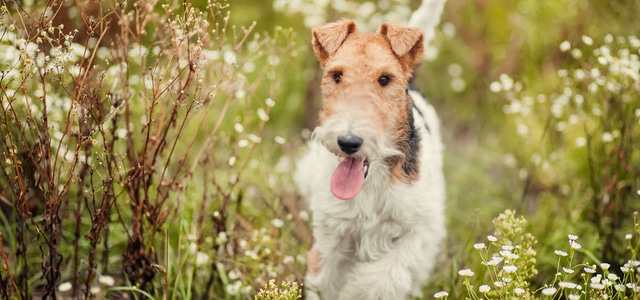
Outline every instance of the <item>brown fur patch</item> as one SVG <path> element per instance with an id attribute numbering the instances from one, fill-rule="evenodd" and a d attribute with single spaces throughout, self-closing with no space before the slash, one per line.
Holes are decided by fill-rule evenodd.
<path id="1" fill-rule="evenodd" d="M 314 276 L 318 274 L 320 271 L 322 263 L 322 259 L 319 252 L 318 252 L 316 248 L 312 247 L 307 253 L 307 269 L 309 273 L 310 274 Z"/>
<path id="2" fill-rule="evenodd" d="M 339 22 L 330 23 L 313 29 L 313 35 L 312 42 L 314 51 L 320 62 L 323 66 L 330 56 L 337 51 L 349 34 L 350 34 L 356 31 L 356 25 L 354 21 L 345 19 Z"/>

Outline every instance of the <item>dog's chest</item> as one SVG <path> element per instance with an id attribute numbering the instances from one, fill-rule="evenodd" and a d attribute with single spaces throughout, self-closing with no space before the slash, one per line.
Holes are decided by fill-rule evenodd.
<path id="1" fill-rule="evenodd" d="M 332 214 L 325 219 L 323 226 L 329 230 L 333 230 L 333 234 L 339 241 L 338 246 L 336 250 L 359 261 L 369 261 L 376 260 L 399 244 L 405 235 L 410 231 L 410 227 L 397 216 L 394 216 L 393 211 L 390 207 L 358 206 L 357 203 L 349 203 L 350 208 L 341 209 L 341 213 Z"/>

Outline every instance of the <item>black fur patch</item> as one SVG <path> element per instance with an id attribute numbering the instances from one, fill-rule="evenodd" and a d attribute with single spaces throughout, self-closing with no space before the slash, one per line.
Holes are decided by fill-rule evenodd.
<path id="1" fill-rule="evenodd" d="M 409 90 L 417 92 L 421 95 L 422 100 L 428 105 L 430 105 L 429 101 L 428 100 L 420 90 L 418 89 L 410 82 L 410 85 L 408 90 L 407 91 L 407 95 Z M 424 125 L 426 130 L 430 133 L 430 129 L 426 121 L 425 115 L 423 113 L 419 108 L 415 107 L 415 109 L 417 112 L 422 118 L 424 120 L 423 125 Z M 412 97 L 412 101 L 414 100 Z"/>
<path id="2" fill-rule="evenodd" d="M 419 164 L 418 161 L 418 156 L 420 149 L 420 136 L 417 131 L 414 125 L 413 110 L 413 105 L 411 101 L 408 109 L 408 116 L 407 120 L 408 124 L 409 132 L 406 149 L 405 153 L 404 162 L 402 168 L 405 174 L 409 177 L 418 173 Z"/>
<path id="3" fill-rule="evenodd" d="M 420 137 L 418 130 L 414 124 L 413 110 L 414 106 L 407 91 L 407 107 L 406 105 L 407 120 L 405 124 L 398 124 L 397 130 L 401 134 L 397 135 L 398 140 L 395 141 L 396 149 L 402 152 L 403 156 L 395 156 L 387 158 L 386 162 L 395 172 L 397 179 L 404 181 L 410 182 L 416 179 L 419 172 L 419 165 Z"/>

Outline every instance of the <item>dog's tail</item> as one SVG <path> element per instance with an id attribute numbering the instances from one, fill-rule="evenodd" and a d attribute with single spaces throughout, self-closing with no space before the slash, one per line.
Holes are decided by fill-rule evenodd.
<path id="1" fill-rule="evenodd" d="M 424 40 L 425 48 L 429 46 L 435 35 L 435 27 L 439 24 L 441 15 L 445 4 L 446 0 L 423 0 L 421 6 L 413 13 L 411 17 L 408 25 L 412 27 L 416 27 L 422 29 L 424 33 Z"/>

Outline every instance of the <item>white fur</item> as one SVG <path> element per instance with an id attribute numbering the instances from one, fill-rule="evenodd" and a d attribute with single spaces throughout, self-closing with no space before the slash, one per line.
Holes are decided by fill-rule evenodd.
<path id="1" fill-rule="evenodd" d="M 435 36 L 435 28 L 439 23 L 446 0 L 423 0 L 421 6 L 417 10 L 413 12 L 408 25 L 412 27 L 417 27 L 423 30 L 424 34 L 424 43 L 426 50 Z"/>
<path id="2" fill-rule="evenodd" d="M 338 121 L 327 121 L 314 133 L 315 139 L 309 143 L 309 151 L 298 163 L 294 179 L 302 195 L 306 198 L 313 217 L 314 250 L 319 252 L 322 259 L 319 274 L 306 273 L 305 283 L 307 299 L 404 299 L 410 296 L 421 296 L 421 288 L 428 280 L 445 234 L 444 202 L 445 198 L 444 179 L 442 172 L 442 146 L 437 116 L 433 108 L 416 92 L 410 91 L 410 95 L 414 101 L 414 122 L 421 138 L 419 154 L 419 179 L 411 184 L 391 183 L 389 179 L 389 170 L 380 159 L 372 160 L 364 186 L 354 199 L 346 201 L 335 198 L 329 190 L 331 176 L 339 161 L 338 157 L 326 148 L 336 147 L 330 144 L 345 126 Z M 386 142 L 378 139 L 376 143 L 362 145 L 367 156 L 377 154 L 382 156 L 398 154 L 395 149 L 379 150 L 385 148 Z M 371 135 L 364 130 L 364 126 L 348 126 L 351 131 L 360 130 L 359 135 L 366 135 L 365 143 Z"/>

